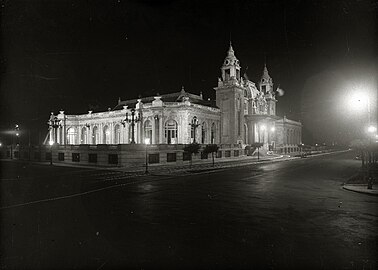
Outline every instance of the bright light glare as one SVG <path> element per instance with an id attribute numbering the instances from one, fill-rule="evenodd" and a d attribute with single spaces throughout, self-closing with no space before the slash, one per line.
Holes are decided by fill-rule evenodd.
<path id="1" fill-rule="evenodd" d="M 0 148 L 2 145 L 2 143 L 0 143 Z"/>
<path id="2" fill-rule="evenodd" d="M 261 125 L 260 128 L 261 130 L 265 130 L 266 128 L 266 126 L 265 125 Z"/>
<path id="3" fill-rule="evenodd" d="M 368 132 L 371 133 L 372 133 L 376 132 L 377 128 L 373 126 L 369 126 L 368 128 Z"/>
<path id="4" fill-rule="evenodd" d="M 275 127 L 271 127 L 271 132 L 275 132 Z"/>
<path id="5" fill-rule="evenodd" d="M 150 138 L 145 138 L 144 142 L 145 140 L 145 144 L 150 144 Z"/>
<path id="6" fill-rule="evenodd" d="M 19 135 L 19 133 L 16 133 L 17 138 Z"/>
<path id="7" fill-rule="evenodd" d="M 347 95 L 347 99 L 348 109 L 349 109 L 353 111 L 367 111 L 368 103 L 369 98 L 367 94 L 362 92 L 355 92 L 348 96 Z"/>
<path id="8" fill-rule="evenodd" d="M 54 143 L 54 141 L 50 140 L 49 143 L 49 144 L 51 147 Z"/>

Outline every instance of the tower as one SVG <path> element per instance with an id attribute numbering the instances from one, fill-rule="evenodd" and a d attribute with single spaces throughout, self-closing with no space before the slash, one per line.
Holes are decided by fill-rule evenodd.
<path id="1" fill-rule="evenodd" d="M 261 90 L 264 94 L 268 94 L 269 92 L 273 92 L 273 81 L 268 72 L 268 70 L 265 62 L 264 66 L 263 73 L 259 83 L 260 92 Z"/>
<path id="2" fill-rule="evenodd" d="M 243 100 L 244 94 L 244 89 L 240 75 L 240 65 L 239 61 L 236 57 L 233 49 L 231 43 L 221 69 L 221 78 L 218 78 L 218 86 L 214 88 L 216 92 L 216 104 L 221 110 L 220 133 L 220 142 L 226 144 L 236 143 L 242 140 L 242 136 L 244 124 L 244 104 Z"/>
<path id="3" fill-rule="evenodd" d="M 263 73 L 259 83 L 259 87 L 261 92 L 264 96 L 266 101 L 267 106 L 266 110 L 266 114 L 271 115 L 276 115 L 276 105 L 277 99 L 276 101 L 274 91 L 273 84 L 273 80 L 269 74 L 267 67 L 265 62 L 264 66 Z"/>

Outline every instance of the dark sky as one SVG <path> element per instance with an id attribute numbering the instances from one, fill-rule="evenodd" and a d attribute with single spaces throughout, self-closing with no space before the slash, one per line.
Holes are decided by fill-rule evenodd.
<path id="1" fill-rule="evenodd" d="M 278 114 L 304 122 L 307 141 L 331 141 L 340 131 L 344 132 L 349 120 L 345 118 L 340 125 L 343 108 L 335 106 L 344 89 L 337 89 L 346 79 L 361 80 L 377 78 L 377 23 L 378 1 L 372 1 L 202 1 L 129 1 L 121 0 L 97 1 L 39 0 L 15 1 L 2 1 L 1 73 L 1 130 L 9 129 L 17 122 L 23 127 L 46 132 L 46 122 L 51 111 L 57 112 L 63 108 L 67 114 L 86 113 L 88 109 L 101 110 L 115 106 L 118 98 L 124 99 L 180 91 L 182 84 L 188 92 L 197 93 L 202 91 L 205 97 L 215 98 L 215 87 L 231 36 L 233 47 L 243 69 L 252 81 L 257 82 L 261 75 L 265 58 L 276 88 L 279 84 L 286 94 L 278 99 Z M 370 92 L 377 93 L 376 87 Z"/>

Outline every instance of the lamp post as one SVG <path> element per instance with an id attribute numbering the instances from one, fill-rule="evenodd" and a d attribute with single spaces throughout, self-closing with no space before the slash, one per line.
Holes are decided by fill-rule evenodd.
<path id="1" fill-rule="evenodd" d="M 145 138 L 144 143 L 145 141 L 145 174 L 148 174 L 148 153 L 147 148 L 149 143 L 150 145 L 150 140 L 149 138 Z"/>
<path id="2" fill-rule="evenodd" d="M 196 128 L 200 125 L 197 117 L 195 116 L 194 116 L 191 122 L 191 123 L 188 124 L 192 127 L 190 128 L 193 128 L 193 143 L 196 143 Z"/>
<path id="3" fill-rule="evenodd" d="M 51 115 L 50 119 L 47 123 L 49 126 L 50 131 L 52 128 L 53 130 L 53 138 L 50 137 L 50 139 L 49 144 L 51 140 L 53 142 L 57 142 L 57 128 L 61 127 L 62 126 L 61 122 L 62 122 L 58 117 L 53 115 L 53 113 L 51 113 Z"/>
<path id="4" fill-rule="evenodd" d="M 52 148 L 54 143 L 55 142 L 51 140 L 49 141 L 50 149 L 50 165 L 53 165 Z"/>
<path id="5" fill-rule="evenodd" d="M 138 115 L 136 115 L 136 111 L 135 108 L 132 108 L 131 111 L 131 116 L 129 116 L 128 112 L 126 112 L 126 116 L 124 120 L 121 121 L 122 124 L 125 128 L 126 123 L 130 123 L 131 124 L 132 132 L 132 137 L 131 144 L 135 144 L 135 137 L 134 135 L 135 123 L 141 121 L 140 116 Z"/>

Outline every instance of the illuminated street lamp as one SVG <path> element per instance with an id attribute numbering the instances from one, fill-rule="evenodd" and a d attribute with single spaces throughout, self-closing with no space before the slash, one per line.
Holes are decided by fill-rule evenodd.
<path id="1" fill-rule="evenodd" d="M 135 134 L 134 136 L 135 123 L 141 121 L 139 114 L 136 114 L 136 112 L 135 108 L 132 108 L 131 111 L 131 117 L 126 111 L 126 116 L 124 120 L 121 121 L 121 124 L 125 127 L 127 122 L 131 124 L 132 132 L 132 137 L 131 144 L 135 144 Z"/>
<path id="2" fill-rule="evenodd" d="M 148 174 L 148 153 L 147 148 L 149 143 L 150 145 L 150 138 L 145 138 L 144 143 L 145 141 L 145 174 Z"/>
<path id="3" fill-rule="evenodd" d="M 370 134 L 371 132 L 371 134 L 376 132 L 377 130 L 378 129 L 374 126 L 370 125 L 367 130 Z"/>
<path id="4" fill-rule="evenodd" d="M 189 122 L 190 127 L 191 126 L 193 133 L 193 143 L 196 143 L 196 130 L 198 126 L 200 126 L 198 119 L 196 116 L 194 116 L 190 124 Z"/>
<path id="5" fill-rule="evenodd" d="M 49 141 L 50 149 L 50 165 L 53 165 L 52 151 L 52 147 L 54 143 L 55 142 L 51 140 Z"/>

